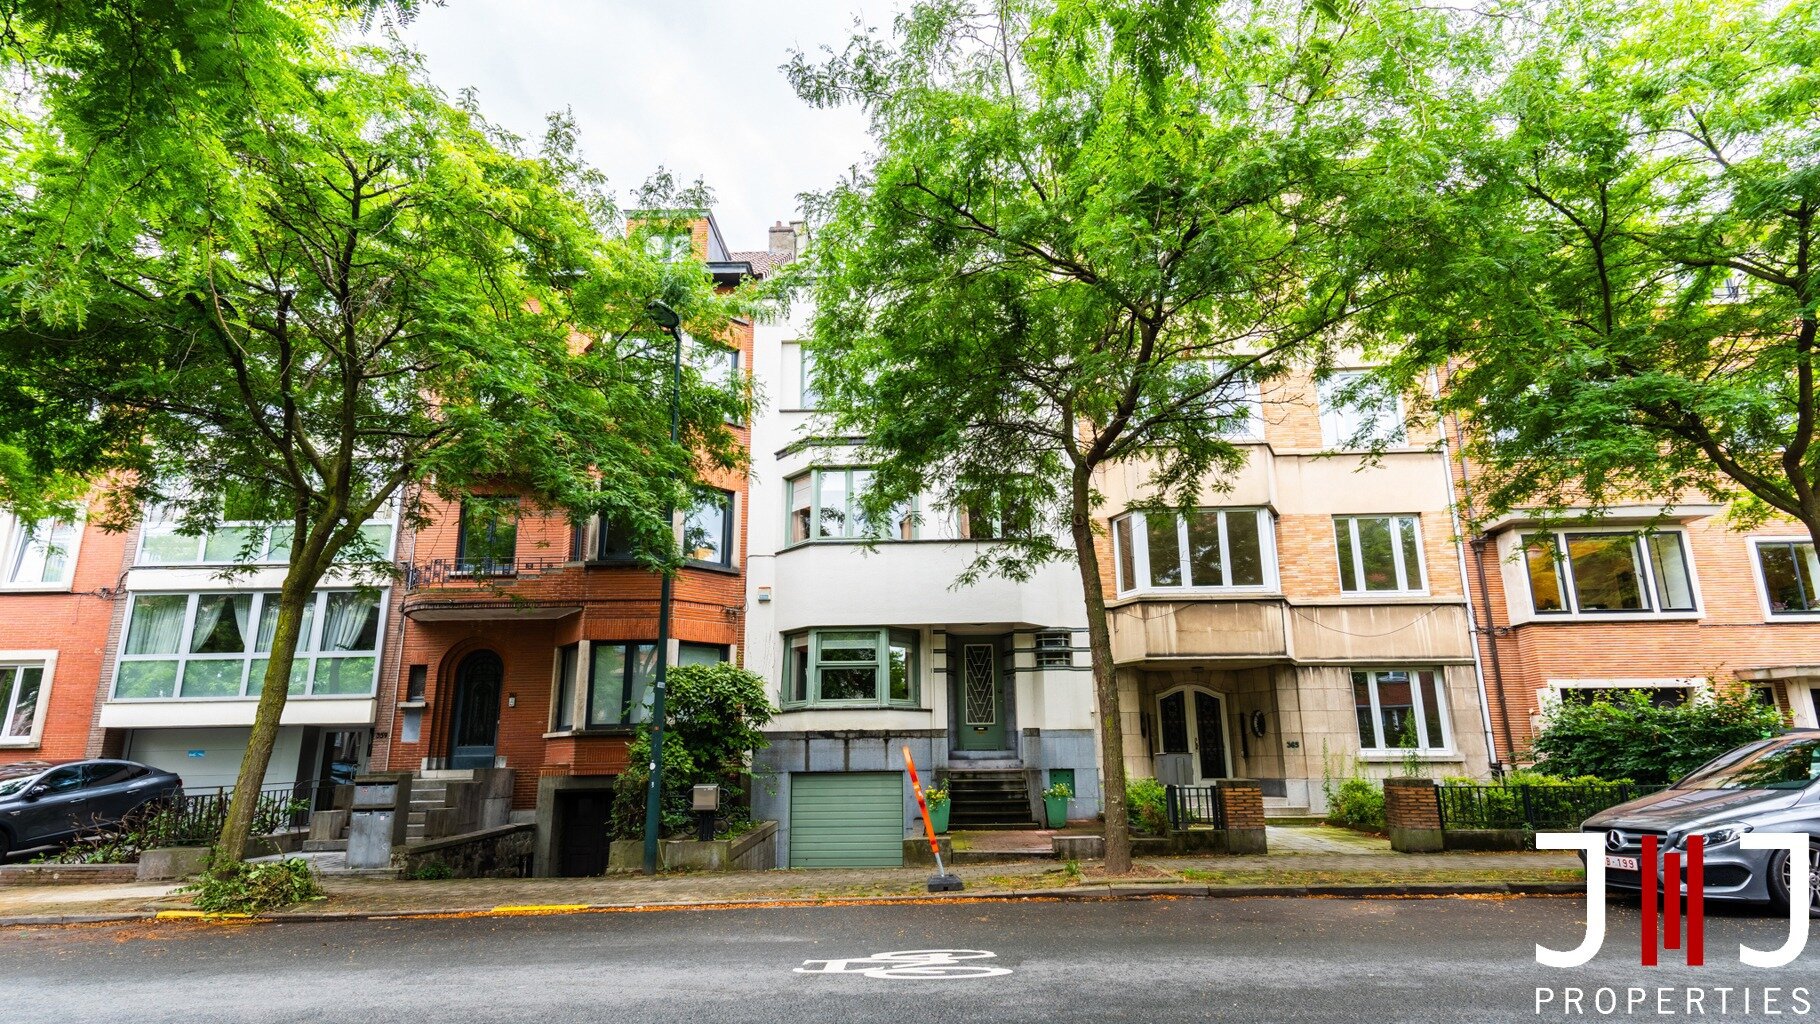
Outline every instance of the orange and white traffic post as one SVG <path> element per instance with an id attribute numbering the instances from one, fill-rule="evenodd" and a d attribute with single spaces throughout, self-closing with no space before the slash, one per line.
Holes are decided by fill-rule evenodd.
<path id="1" fill-rule="evenodd" d="M 956 876 L 946 872 L 940 853 L 939 845 L 909 746 L 905 745 L 901 750 L 919 808 L 929 844 L 937 866 L 937 873 L 928 881 L 928 891 L 933 892 L 961 891 L 963 882 Z"/>

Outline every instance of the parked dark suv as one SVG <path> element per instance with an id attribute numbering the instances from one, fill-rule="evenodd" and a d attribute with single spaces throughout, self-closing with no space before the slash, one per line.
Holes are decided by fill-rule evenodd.
<path id="1" fill-rule="evenodd" d="M 177 801 L 182 795 L 181 779 L 175 774 L 130 761 L 96 759 L 61 762 L 34 761 L 0 766 L 0 861 L 12 851 L 61 843 L 87 831 L 113 824 L 148 804 Z"/>
<path id="2" fill-rule="evenodd" d="M 1641 849 L 1644 836 L 1658 837 L 1658 879 L 1662 858 L 1671 851 L 1684 850 L 1691 835 L 1704 836 L 1704 895 L 1707 900 L 1766 902 L 1785 909 L 1789 901 L 1789 859 L 1786 853 L 1742 848 L 1739 838 L 1751 831 L 1810 834 L 1811 913 L 1820 917 L 1820 848 L 1811 837 L 1820 836 L 1820 730 L 1796 730 L 1774 738 L 1746 744 L 1705 764 L 1667 789 L 1603 811 L 1584 821 L 1583 830 L 1603 833 L 1608 888 L 1641 890 Z"/>

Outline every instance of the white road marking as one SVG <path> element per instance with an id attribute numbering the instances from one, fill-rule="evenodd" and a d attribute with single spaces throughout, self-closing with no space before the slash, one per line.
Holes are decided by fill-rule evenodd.
<path id="1" fill-rule="evenodd" d="M 860 974 L 868 977 L 898 980 L 946 980 L 993 977 L 1012 973 L 1011 969 L 966 961 L 996 958 L 996 953 L 982 950 L 949 949 L 880 952 L 867 957 L 805 961 L 803 966 L 794 969 L 794 973 L 811 974 Z"/>

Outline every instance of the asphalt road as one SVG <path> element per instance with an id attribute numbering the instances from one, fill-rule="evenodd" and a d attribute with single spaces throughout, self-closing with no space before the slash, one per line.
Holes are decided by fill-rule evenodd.
<path id="1" fill-rule="evenodd" d="M 1534 963 L 1533 943 L 1571 949 L 1583 934 L 1583 903 L 1576 899 L 1226 899 L 1107 903 L 996 903 L 568 915 L 554 917 L 238 925 L 153 924 L 0 930 L 0 1019 L 9 1022 L 414 1022 L 1033 1021 L 1436 1022 L 1655 1018 L 1657 1007 L 1599 1018 L 1591 989 L 1642 986 L 1668 986 L 1678 1012 L 1689 985 L 1704 990 L 1703 1020 L 1768 1019 L 1739 1005 L 1744 987 L 1780 986 L 1778 1020 L 1820 1019 L 1820 949 L 1779 970 L 1748 969 L 1736 961 L 1739 941 L 1764 949 L 1782 945 L 1782 921 L 1709 909 L 1706 967 L 1639 968 L 1637 911 L 1614 904 L 1604 952 L 1584 969 L 1555 970 Z M 1008 972 L 973 978 L 879 977 L 857 973 L 797 973 L 805 962 L 932 948 L 985 950 L 997 957 L 960 961 L 967 972 L 984 965 Z M 1582 1015 L 1562 1015 L 1559 1002 L 1536 1013 L 1536 987 L 1589 989 Z M 1812 984 L 1808 1017 L 1795 1015 L 1791 987 Z M 900 971 L 916 965 L 871 962 L 845 965 L 846 970 Z M 1719 987 L 1731 987 L 1729 1013 L 1719 1014 Z"/>

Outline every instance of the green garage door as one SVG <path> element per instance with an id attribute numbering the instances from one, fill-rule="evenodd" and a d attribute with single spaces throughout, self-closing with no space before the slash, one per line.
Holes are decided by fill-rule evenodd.
<path id="1" fill-rule="evenodd" d="M 870 773 L 795 773 L 791 779 L 791 807 L 789 863 L 791 867 L 901 867 L 904 834 L 903 783 L 901 774 L 893 772 Z"/>

